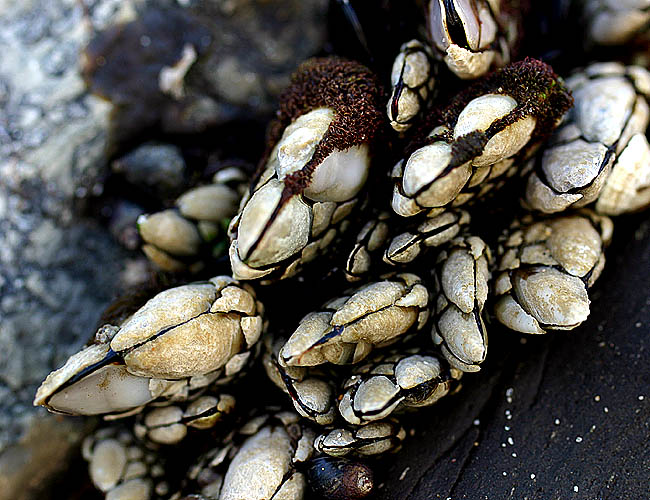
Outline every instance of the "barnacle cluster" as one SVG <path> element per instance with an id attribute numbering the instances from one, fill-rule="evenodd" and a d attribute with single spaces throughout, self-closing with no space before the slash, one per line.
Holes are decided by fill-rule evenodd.
<path id="1" fill-rule="evenodd" d="M 349 457 L 371 457 L 398 449 L 406 436 L 398 415 L 423 407 L 459 390 L 464 373 L 478 372 L 488 355 L 488 331 L 496 321 L 517 332 L 539 334 L 578 327 L 589 315 L 589 291 L 605 266 L 605 249 L 613 235 L 612 216 L 650 205 L 650 149 L 646 137 L 649 118 L 650 73 L 642 67 L 613 62 L 591 64 L 562 80 L 547 63 L 531 58 L 514 61 L 520 41 L 522 10 L 499 0 L 429 0 L 422 16 L 431 40 L 405 42 L 390 75 L 377 75 L 360 63 L 335 56 L 309 60 L 297 69 L 268 130 L 266 150 L 247 190 L 243 172 L 220 171 L 209 185 L 193 188 L 166 211 L 139 218 L 144 253 L 162 270 L 196 272 L 197 281 L 160 292 L 139 308 L 103 324 L 89 345 L 45 379 L 34 402 L 58 413 L 116 418 L 133 416 L 132 429 L 122 420 L 88 438 L 84 450 L 94 484 L 112 500 L 161 498 L 242 500 L 307 498 L 308 485 L 325 498 L 362 498 L 372 490 L 372 471 Z M 240 412 L 235 381 L 254 369 L 257 360 L 277 388 L 276 407 Z M 197 429 L 211 429 L 209 449 L 182 473 L 164 471 L 165 446 L 178 445 Z M 510 220 L 494 221 L 495 229 L 472 224 L 472 216 L 498 202 L 505 186 L 520 188 L 521 210 Z M 290 309 L 299 308 L 306 284 L 314 296 L 332 292 L 322 305 L 299 311 L 303 318 L 289 325 L 281 313 L 264 306 L 263 296 Z M 213 278 L 202 274 L 225 241 L 219 235 L 229 218 L 229 270 Z M 593 29 L 608 14 L 609 1 L 584 2 Z M 447 78 L 462 90 L 436 102 L 437 86 Z M 648 14 L 631 6 L 620 22 Z M 382 87 L 382 77 L 393 86 L 391 94 Z"/>

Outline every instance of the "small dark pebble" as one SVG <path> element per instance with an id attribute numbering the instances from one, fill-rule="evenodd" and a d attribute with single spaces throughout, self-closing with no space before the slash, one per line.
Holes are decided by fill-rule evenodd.
<path id="1" fill-rule="evenodd" d="M 307 470 L 307 477 L 310 486 L 315 493 L 328 500 L 349 500 L 365 498 L 373 491 L 374 483 L 372 470 L 366 465 L 362 463 L 343 458 L 321 457 L 311 461 Z"/>
<path id="2" fill-rule="evenodd" d="M 129 183 L 148 192 L 160 199 L 168 199 L 176 197 L 187 189 L 186 165 L 179 148 L 169 144 L 145 143 L 123 156 L 113 161 L 112 166 L 113 172 L 122 176 Z"/>
<path id="3" fill-rule="evenodd" d="M 112 236 L 124 247 L 129 250 L 137 250 L 141 244 L 140 237 L 137 228 L 137 218 L 146 211 L 141 207 L 126 200 L 117 200 L 110 206 L 106 206 L 106 212 L 109 217 L 108 228 Z"/>

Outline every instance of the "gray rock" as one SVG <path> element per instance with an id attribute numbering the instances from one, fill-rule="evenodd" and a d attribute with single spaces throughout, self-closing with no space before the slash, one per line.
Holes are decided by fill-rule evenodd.
<path id="1" fill-rule="evenodd" d="M 1 2 L 0 9 L 3 27 L 0 31 L 0 263 L 0 448 L 0 499 L 33 499 L 56 471 L 64 467 L 81 434 L 78 422 L 55 419 L 32 407 L 31 401 L 36 387 L 47 373 L 58 366 L 92 334 L 99 315 L 118 286 L 123 267 L 119 246 L 96 223 L 79 218 L 74 209 L 79 198 L 102 190 L 100 179 L 105 170 L 110 104 L 88 93 L 76 64 L 79 51 L 88 40 L 92 25 L 86 23 L 79 3 L 68 1 L 31 0 L 23 2 Z M 90 5 L 94 13 L 101 7 L 101 1 Z"/>
<path id="2" fill-rule="evenodd" d="M 196 66 L 188 75 L 188 79 L 203 80 L 207 85 L 205 90 L 214 91 L 223 100 L 231 104 L 242 106 L 255 113 L 268 113 L 274 110 L 277 97 L 289 83 L 289 76 L 304 59 L 313 55 L 321 48 L 325 35 L 323 22 L 327 1 L 319 0 L 273 0 L 265 2 L 250 0 L 231 0 L 224 2 L 194 2 L 190 8 L 201 19 L 205 20 L 214 38 L 208 54 L 197 62 Z"/>

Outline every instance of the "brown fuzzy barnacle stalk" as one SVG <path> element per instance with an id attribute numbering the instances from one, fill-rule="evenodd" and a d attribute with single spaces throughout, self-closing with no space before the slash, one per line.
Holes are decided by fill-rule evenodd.
<path id="1" fill-rule="evenodd" d="M 328 246 L 349 223 L 346 219 L 359 203 L 361 191 L 368 176 L 371 159 L 384 126 L 383 107 L 383 92 L 374 74 L 363 65 L 336 57 L 310 59 L 302 64 L 292 77 L 291 84 L 282 96 L 277 116 L 269 127 L 267 148 L 248 196 L 242 202 L 239 213 L 233 220 L 229 230 L 231 238 L 230 257 L 234 275 L 241 279 L 282 279 L 296 274 L 302 265 L 325 251 Z"/>
<path id="2" fill-rule="evenodd" d="M 435 215 L 444 207 L 461 205 L 484 194 L 491 189 L 498 186 L 513 173 L 534 148 L 555 129 L 573 103 L 572 96 L 562 81 L 546 63 L 530 58 L 511 64 L 479 81 L 455 97 L 447 108 L 430 116 L 408 149 L 406 157 L 395 166 L 392 174 L 395 184 L 392 204 L 394 211 L 403 216 L 411 216 L 426 210 Z"/>

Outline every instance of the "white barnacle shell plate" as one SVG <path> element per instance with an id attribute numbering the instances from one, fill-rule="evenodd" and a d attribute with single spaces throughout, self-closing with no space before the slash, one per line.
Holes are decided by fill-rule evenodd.
<path id="1" fill-rule="evenodd" d="M 34 405 L 44 405 L 53 411 L 70 414 L 85 415 L 95 415 L 127 411 L 145 404 L 160 396 L 171 383 L 133 375 L 129 373 L 124 365 L 110 364 L 95 371 L 66 387 L 63 386 L 76 375 L 102 361 L 109 353 L 109 344 L 94 344 L 82 350 L 68 359 L 64 366 L 51 373 L 40 386 L 35 396 Z"/>
<path id="2" fill-rule="evenodd" d="M 284 184 L 277 179 L 273 179 L 255 192 L 244 208 L 239 224 L 237 235 L 238 256 L 246 264 L 252 267 L 260 267 L 277 263 L 299 252 L 308 242 L 312 224 L 312 213 L 308 205 L 303 202 L 299 196 L 293 196 L 275 212 L 281 200 Z"/>
<path id="3" fill-rule="evenodd" d="M 282 485 L 284 477 L 291 469 L 294 452 L 287 432 L 281 427 L 265 427 L 247 440 L 233 459 L 225 476 L 221 494 L 219 500 L 265 500 L 279 497 L 274 495 Z M 287 498 L 300 498 L 305 486 L 305 479 L 301 474 L 295 473 L 287 480 L 293 483 L 293 488 L 301 495 Z"/>
<path id="4" fill-rule="evenodd" d="M 451 160 L 451 145 L 441 140 L 430 145 L 425 146 L 417 150 L 409 157 L 404 168 L 402 184 L 404 192 L 409 197 L 415 196 L 418 204 L 425 207 L 441 207 L 453 201 L 462 189 L 471 175 L 471 167 L 469 163 L 456 167 L 446 175 L 442 175 Z M 396 211 L 400 208 L 394 204 L 393 207 Z"/>
<path id="5" fill-rule="evenodd" d="M 302 115 L 297 118 L 289 125 L 285 129 L 272 154 L 276 155 L 277 161 L 273 161 L 278 178 L 282 180 L 288 175 L 302 169 L 312 157 L 316 148 L 324 136 L 335 116 L 334 110 L 327 108 L 318 108 Z"/>
<path id="6" fill-rule="evenodd" d="M 105 492 L 109 491 L 115 487 L 122 477 L 123 472 L 128 460 L 126 447 L 116 439 L 104 439 L 97 443 L 93 450 L 91 459 L 89 463 L 89 474 L 93 483 L 100 491 Z"/>
<path id="7" fill-rule="evenodd" d="M 505 117 L 517 107 L 517 101 L 510 96 L 498 94 L 487 94 L 471 100 L 460 114 L 453 132 L 454 139 L 475 131 L 485 131 L 498 119 Z M 532 116 L 528 115 L 509 125 L 489 139 L 482 154 L 473 160 L 472 164 L 479 167 L 491 165 L 515 154 L 528 142 L 536 125 L 536 119 Z"/>
<path id="8" fill-rule="evenodd" d="M 556 329 L 571 329 L 586 320 L 589 314 L 589 300 L 584 283 L 578 278 L 549 267 L 538 267 L 523 275 L 516 273 L 513 277 L 513 288 L 520 303 L 524 310 L 529 312 L 540 324 L 549 326 Z"/>
<path id="9" fill-rule="evenodd" d="M 477 53 L 473 52 L 454 44 L 447 49 L 447 54 L 443 59 L 448 66 L 459 78 L 466 79 L 471 79 L 483 74 L 488 70 L 492 63 L 496 54 L 495 52 L 490 50 Z"/>
<path id="10" fill-rule="evenodd" d="M 610 147 L 619 138 L 633 107 L 636 95 L 633 87 L 625 80 L 618 76 L 604 77 L 591 81 L 574 91 L 576 106 L 571 112 L 586 141 L 600 142 Z"/>
<path id="11" fill-rule="evenodd" d="M 283 363 L 291 366 L 295 365 L 306 366 L 321 364 L 327 361 L 319 349 L 312 348 L 331 328 L 330 322 L 332 317 L 332 312 L 313 312 L 304 317 L 296 330 L 287 341 L 280 351 L 279 359 Z"/>
<path id="12" fill-rule="evenodd" d="M 414 284 L 410 291 L 403 283 L 388 281 L 384 281 L 371 284 L 357 291 L 332 317 L 331 324 L 336 327 L 344 327 L 340 336 L 340 342 L 357 342 L 362 341 L 377 345 L 390 340 L 406 332 L 417 320 L 420 308 L 426 306 L 428 299 L 428 293 L 422 284 Z M 419 281 L 414 275 L 403 274 L 407 281 L 413 279 Z"/>
<path id="13" fill-rule="evenodd" d="M 237 206 L 239 198 L 238 194 L 233 190 L 224 185 L 216 184 L 210 184 L 212 185 L 200 186 L 186 192 L 176 202 L 180 211 L 183 216 L 198 220 L 212 221 L 217 222 L 225 218 L 232 217 L 237 210 Z"/>
<path id="14" fill-rule="evenodd" d="M 397 382 L 401 389 L 410 389 L 417 386 L 431 381 L 440 376 L 442 368 L 439 360 L 431 356 L 413 355 L 399 361 L 395 369 L 395 375 Z"/>
<path id="15" fill-rule="evenodd" d="M 344 419 L 353 424 L 360 424 L 361 422 L 378 420 L 390 414 L 399 404 L 403 400 L 403 396 L 398 398 L 400 388 L 385 376 L 379 375 L 371 377 L 359 385 L 352 400 L 349 390 L 343 397 L 339 405 L 339 410 Z"/>
<path id="16" fill-rule="evenodd" d="M 602 251 L 602 239 L 591 223 L 585 217 L 564 217 L 550 223 L 552 231 L 546 243 L 554 259 L 569 273 L 574 276 L 583 277 L 594 268 L 601 257 Z"/>
<path id="17" fill-rule="evenodd" d="M 314 169 L 309 184 L 304 191 L 304 195 L 314 201 L 342 202 L 350 199 L 357 194 L 367 179 L 369 164 L 369 153 L 367 144 L 362 144 L 343 151 L 337 149 L 331 153 Z M 308 163 L 335 117 L 335 111 L 329 108 L 318 108 L 298 117 L 287 127 L 272 153 L 268 164 L 273 166 L 279 180 L 284 180 L 287 176 L 300 170 Z"/>
<path id="18" fill-rule="evenodd" d="M 254 301 L 248 292 L 227 285 L 229 280 L 212 279 L 212 283 L 193 283 L 164 291 L 152 298 L 127 321 L 111 341 L 111 348 L 122 356 L 130 372 L 137 375 L 169 379 L 177 379 L 209 373 L 224 366 L 243 346 L 244 338 L 240 322 L 241 313 L 250 314 L 254 312 Z M 227 311 L 223 309 L 223 301 L 229 302 L 231 306 Z"/>
<path id="19" fill-rule="evenodd" d="M 171 209 L 148 215 L 141 215 L 137 222 L 139 231 L 141 236 L 144 241 L 151 243 L 164 250 L 174 255 L 185 256 L 195 255 L 200 247 L 201 241 L 199 234 L 195 226 L 190 222 Z"/>
<path id="20" fill-rule="evenodd" d="M 467 0 L 457 0 L 453 2 L 444 2 L 440 0 L 432 0 L 429 4 L 429 27 L 434 44 L 441 52 L 445 53 L 444 60 L 450 69 L 459 77 L 465 79 L 475 78 L 485 73 L 492 63 L 496 54 L 493 50 L 486 50 L 495 40 L 497 32 L 497 26 L 488 7 L 485 2 L 471 2 Z M 465 37 L 469 46 L 469 50 L 459 46 L 451 39 L 447 23 L 447 14 L 446 10 L 448 6 L 453 8 L 461 23 Z"/>
<path id="21" fill-rule="evenodd" d="M 315 169 L 309 185 L 304 191 L 304 195 L 315 201 L 332 202 L 342 202 L 350 199 L 356 195 L 366 182 L 368 174 L 370 161 L 369 151 L 367 143 L 351 147 L 344 151 L 336 150 L 326 157 Z"/>
<path id="22" fill-rule="evenodd" d="M 463 313 L 455 307 L 449 307 L 442 315 L 438 323 L 438 327 L 450 352 L 446 352 L 445 346 L 443 346 L 443 352 L 450 363 L 454 366 L 464 371 L 479 371 L 478 365 L 485 360 L 487 352 L 487 343 L 482 333 L 485 329 L 481 317 L 477 320 L 474 314 Z"/>
<path id="23" fill-rule="evenodd" d="M 638 210 L 650 205 L 650 146 L 644 134 L 635 134 L 630 140 L 627 146 L 617 159 L 596 203 L 596 210 L 600 213 L 611 215 L 618 215 L 622 213 Z"/>

